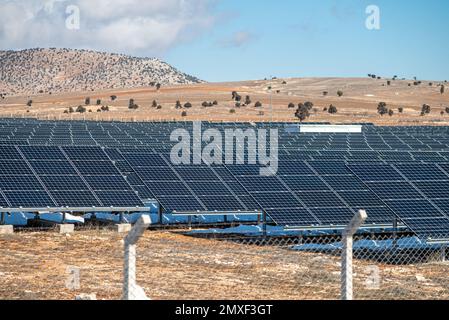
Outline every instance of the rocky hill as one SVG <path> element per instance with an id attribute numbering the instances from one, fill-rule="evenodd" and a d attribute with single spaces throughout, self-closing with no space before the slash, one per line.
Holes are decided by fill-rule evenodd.
<path id="1" fill-rule="evenodd" d="M 59 49 L 28 49 L 20 51 L 0 51 L 0 93 L 6 93 L 10 95 L 88 91 L 122 88 L 132 88 L 155 85 L 159 83 L 163 85 L 174 84 L 189 84 L 202 82 L 199 79 L 181 72 L 161 60 L 153 58 L 138 58 L 125 55 L 97 52 L 85 50 Z"/>

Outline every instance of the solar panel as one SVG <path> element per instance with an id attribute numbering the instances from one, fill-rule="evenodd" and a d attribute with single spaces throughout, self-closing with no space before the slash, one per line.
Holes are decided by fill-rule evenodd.
<path id="1" fill-rule="evenodd" d="M 43 191 L 29 191 L 25 192 L 19 191 L 4 191 L 3 193 L 8 201 L 10 205 L 10 207 L 15 208 L 23 207 L 26 208 L 36 208 L 55 207 L 56 205 L 49 196 L 47 192 Z"/>
<path id="2" fill-rule="evenodd" d="M 441 221 L 446 220 L 449 224 L 449 217 L 444 209 L 445 199 L 437 203 L 432 199 L 449 198 L 445 188 L 449 187 L 449 178 L 436 164 L 429 164 L 415 163 L 413 164 L 396 164 L 363 166 L 357 165 L 349 165 L 348 167 L 364 181 L 388 206 L 395 214 L 400 219 L 413 231 L 420 236 L 430 238 L 445 238 L 449 237 L 449 229 L 444 232 L 439 228 L 432 228 L 433 223 L 428 223 L 428 221 Z M 391 176 L 381 174 L 379 178 L 374 175 L 375 171 L 384 173 L 387 172 L 392 172 Z M 443 208 L 439 208 L 440 204 Z"/>
<path id="3" fill-rule="evenodd" d="M 92 206 L 101 207 L 101 205 L 95 197 L 90 191 L 60 191 L 56 190 L 54 191 L 50 191 L 50 194 L 56 202 L 60 207 L 82 207 L 87 205 L 88 203 L 90 208 Z"/>

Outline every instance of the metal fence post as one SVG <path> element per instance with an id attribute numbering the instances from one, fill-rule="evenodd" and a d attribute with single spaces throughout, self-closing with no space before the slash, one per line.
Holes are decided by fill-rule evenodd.
<path id="1" fill-rule="evenodd" d="M 144 300 L 148 299 L 143 291 L 143 289 L 138 286 L 136 282 L 136 245 L 139 239 L 150 225 L 151 221 L 150 217 L 143 214 L 125 238 L 124 243 L 125 248 L 124 263 L 124 271 L 123 294 L 123 300 Z"/>
<path id="2" fill-rule="evenodd" d="M 341 258 L 341 300 L 352 300 L 353 298 L 353 236 L 364 222 L 365 222 L 367 218 L 367 214 L 365 210 L 360 210 L 353 218 L 349 224 L 343 232 L 342 239 L 342 245 L 343 243 Z"/>

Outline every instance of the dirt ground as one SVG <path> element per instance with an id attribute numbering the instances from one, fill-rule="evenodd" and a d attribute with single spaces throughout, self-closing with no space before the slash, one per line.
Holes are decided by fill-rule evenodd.
<path id="1" fill-rule="evenodd" d="M 268 246 L 258 246 L 253 242 L 238 243 L 188 237 L 181 234 L 162 231 L 147 231 L 138 244 L 138 263 L 137 282 L 153 300 L 175 299 L 221 299 L 228 300 L 251 299 L 338 299 L 340 290 L 339 258 L 332 255 L 296 252 L 288 249 L 293 243 L 283 240 Z M 71 235 L 60 235 L 53 231 L 23 232 L 0 236 L 0 299 L 74 299 L 77 294 L 84 293 L 88 294 L 95 293 L 98 299 L 121 299 L 123 259 L 123 236 L 105 229 L 77 231 Z M 355 260 L 355 299 L 449 299 L 449 264 L 442 262 L 396 266 Z M 373 265 L 379 268 L 381 280 L 379 288 L 367 287 L 366 282 L 372 271 Z M 71 287 L 69 267 L 80 268 L 80 289 Z"/>
<path id="2" fill-rule="evenodd" d="M 270 80 L 221 83 L 208 83 L 193 85 L 164 87 L 159 91 L 152 87 L 146 88 L 113 90 L 93 92 L 81 92 L 47 95 L 8 97 L 0 101 L 0 117 L 35 117 L 45 119 L 67 120 L 76 119 L 127 121 L 191 120 L 225 121 L 294 121 L 295 109 L 289 109 L 287 104 L 311 101 L 315 106 L 308 122 L 327 121 L 334 123 L 369 122 L 381 125 L 449 125 L 449 114 L 440 115 L 449 105 L 449 88 L 444 94 L 440 93 L 439 82 L 423 81 L 421 85 L 415 86 L 411 80 L 395 80 L 388 87 L 386 79 L 352 78 L 296 78 Z M 86 97 L 91 97 L 91 102 L 95 104 L 97 99 L 101 99 L 101 105 L 109 105 L 110 112 L 97 112 L 99 105 L 88 105 L 86 114 L 63 114 L 68 108 L 83 105 Z M 232 91 L 236 91 L 245 99 L 246 95 L 250 96 L 252 102 L 250 106 L 236 108 L 231 96 Z M 384 102 L 396 113 L 391 117 L 387 115 L 383 117 L 377 114 L 377 106 L 379 102 Z M 193 107 L 187 110 L 174 109 L 177 99 L 182 103 L 191 102 Z M 423 103 L 432 106 L 432 112 L 424 117 L 420 115 Z M 337 107 L 339 113 L 332 115 L 322 110 L 332 104 Z M 139 110 L 128 110 L 128 104 L 131 97 L 139 106 Z M 205 108 L 200 105 L 205 101 L 212 102 L 216 100 L 218 105 Z M 153 99 L 163 107 L 159 110 L 151 107 Z M 260 101 L 263 105 L 260 109 L 253 106 L 256 101 Z M 25 106 L 29 99 L 33 100 L 32 107 Z M 402 115 L 397 111 L 400 106 L 404 109 Z M 336 95 L 339 90 L 343 91 L 343 97 Z M 112 94 L 118 97 L 116 101 L 111 101 Z M 182 116 L 182 111 L 187 111 L 187 116 Z M 233 108 L 236 113 L 230 113 Z"/>

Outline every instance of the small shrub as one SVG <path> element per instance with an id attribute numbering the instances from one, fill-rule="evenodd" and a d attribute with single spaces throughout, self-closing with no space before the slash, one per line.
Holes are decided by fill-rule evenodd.
<path id="1" fill-rule="evenodd" d="M 338 96 L 341 97 L 342 97 L 344 93 L 343 92 L 342 90 L 338 90 L 337 93 Z"/>
<path id="2" fill-rule="evenodd" d="M 262 103 L 259 101 L 257 101 L 254 106 L 257 108 L 258 108 L 262 107 Z"/>
<path id="3" fill-rule="evenodd" d="M 335 114 L 339 111 L 338 110 L 335 106 L 331 104 L 329 107 L 328 112 L 331 114 Z"/>
<path id="4" fill-rule="evenodd" d="M 76 112 L 81 113 L 85 113 L 87 109 L 84 107 L 80 105 L 80 106 L 77 107 Z"/>
<path id="5" fill-rule="evenodd" d="M 184 108 L 188 109 L 192 108 L 192 104 L 189 102 L 188 102 L 184 104 Z"/>

